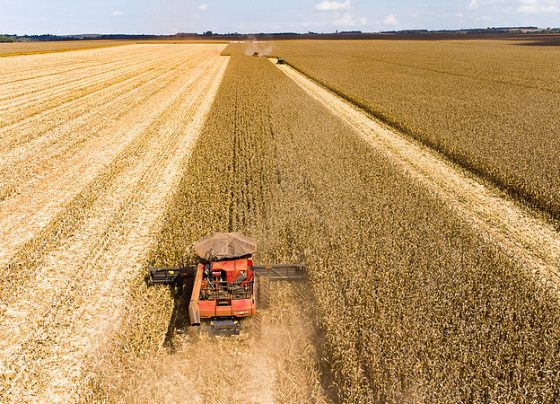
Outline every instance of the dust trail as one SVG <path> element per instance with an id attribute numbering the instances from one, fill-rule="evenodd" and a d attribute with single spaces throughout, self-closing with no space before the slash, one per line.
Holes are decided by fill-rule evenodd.
<path id="1" fill-rule="evenodd" d="M 291 402 L 325 403 L 330 401 L 321 383 L 321 376 L 318 372 L 320 351 L 316 320 L 310 303 L 308 285 L 278 282 L 271 284 L 271 306 L 266 309 L 260 309 L 257 317 L 243 320 L 240 336 L 211 337 L 204 332 L 195 334 L 193 327 L 188 327 L 185 335 L 176 335 L 172 338 L 176 349 L 170 354 L 161 352 L 132 364 L 135 377 L 115 379 L 116 387 L 110 399 L 120 402 L 152 402 L 159 401 L 173 403 L 185 403 L 185 397 L 196 403 L 211 402 L 256 403 Z"/>
<path id="2" fill-rule="evenodd" d="M 247 40 L 243 43 L 245 44 L 244 53 L 247 56 L 253 56 L 256 52 L 260 56 L 269 56 L 273 54 L 273 42 L 261 41 L 257 40 L 257 37 L 249 36 Z"/>

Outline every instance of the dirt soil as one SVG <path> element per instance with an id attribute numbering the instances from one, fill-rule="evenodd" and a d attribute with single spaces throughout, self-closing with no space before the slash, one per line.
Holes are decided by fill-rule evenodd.
<path id="1" fill-rule="evenodd" d="M 133 45 L 129 46 L 3 59 L 0 69 L 3 84 L 0 90 L 0 211 L 0 266 L 5 277 L 0 281 L 0 401 L 72 402 L 76 401 L 83 382 L 82 371 L 92 355 L 106 343 L 107 337 L 118 325 L 128 283 L 143 268 L 146 253 L 159 229 L 162 214 L 179 181 L 184 163 L 189 157 L 222 78 L 229 59 L 219 55 L 224 45 Z"/>
<path id="2" fill-rule="evenodd" d="M 528 270 L 547 286 L 560 293 L 560 235 L 553 225 L 514 201 L 507 198 L 504 194 L 457 166 L 450 163 L 435 152 L 386 126 L 359 109 L 287 65 L 276 65 L 281 70 L 311 96 L 322 103 L 331 112 L 347 123 L 348 129 L 356 132 L 373 147 L 386 155 L 410 177 L 445 201 L 474 226 L 480 229 L 491 239 L 499 243 Z"/>

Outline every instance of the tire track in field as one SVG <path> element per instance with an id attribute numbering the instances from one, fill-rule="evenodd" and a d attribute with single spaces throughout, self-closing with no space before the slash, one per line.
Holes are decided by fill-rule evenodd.
<path id="1" fill-rule="evenodd" d="M 58 68 L 49 68 L 50 73 L 44 76 L 42 80 L 30 79 L 20 79 L 20 74 L 15 67 L 7 75 L 14 78 L 14 86 L 5 85 L 0 88 L 0 108 L 12 108 L 17 105 L 17 100 L 22 99 L 36 102 L 46 98 L 52 98 L 56 92 L 65 89 L 76 89 L 82 81 L 102 78 L 106 74 L 116 73 L 120 70 L 134 68 L 142 63 L 156 62 L 158 58 L 147 48 L 139 48 L 129 44 L 128 49 L 135 58 L 122 58 L 122 54 L 113 55 L 107 51 L 100 53 L 95 59 L 89 60 L 80 56 L 71 59 L 65 64 L 82 65 L 79 69 L 72 69 L 70 74 L 66 74 Z M 166 58 L 173 56 L 169 48 L 165 54 Z M 159 50 L 158 55 L 163 55 L 163 51 Z M 41 65 L 36 68 L 41 69 Z"/>
<path id="2" fill-rule="evenodd" d="M 3 358 L 9 358 L 10 384 L 4 391 L 14 397 L 65 401 L 77 399 L 76 392 L 82 379 L 80 375 L 87 356 L 95 354 L 96 348 L 103 343 L 108 329 L 115 328 L 119 318 L 119 308 L 124 298 L 122 290 L 130 279 L 142 266 L 143 255 L 158 224 L 158 218 L 163 212 L 165 204 L 179 179 L 183 162 L 189 155 L 223 74 L 228 59 L 215 57 L 205 63 L 193 91 L 184 88 L 144 133 L 143 139 L 130 153 L 128 166 L 116 176 L 112 177 L 100 197 L 92 205 L 92 214 L 57 250 L 52 250 L 36 274 L 36 282 L 32 283 L 34 292 L 26 302 L 15 300 L 10 312 L 24 311 L 34 307 L 33 312 L 16 319 L 12 318 L 6 326 L 12 330 L 2 337 L 12 338 L 10 342 L 0 342 L 0 351 Z"/>
<path id="3" fill-rule="evenodd" d="M 66 69 L 61 69 L 60 66 L 67 66 L 70 62 L 63 62 L 56 65 L 49 66 L 50 72 L 48 69 L 46 73 L 38 74 L 32 74 L 24 78 L 20 71 L 17 78 L 11 78 L 4 80 L 0 80 L 0 86 L 7 86 L 7 85 L 26 81 L 28 83 L 34 80 L 39 80 L 54 76 L 57 76 L 88 69 L 90 66 L 83 62 L 74 62 L 73 65 L 82 64 L 82 66 L 74 67 Z M 36 73 L 36 69 L 47 70 L 43 67 L 37 67 L 31 71 Z M 114 62 L 102 62 L 98 64 L 100 66 L 109 64 Z"/>
<path id="4" fill-rule="evenodd" d="M 22 78 L 19 72 L 15 71 L 7 74 L 12 80 L 6 80 L 6 84 L 1 84 L 0 91 L 0 104 L 3 109 L 10 107 L 9 102 L 15 103 L 18 99 L 33 96 L 37 97 L 48 93 L 58 86 L 67 86 L 73 81 L 83 80 L 91 77 L 95 74 L 102 72 L 109 72 L 116 66 L 123 65 L 123 61 L 115 60 L 103 62 L 99 61 L 95 63 L 80 63 L 77 61 L 68 62 L 74 65 L 79 64 L 81 66 L 65 71 L 57 67 L 49 68 L 46 73 L 38 77 L 26 78 Z M 43 69 L 39 65 L 36 69 Z"/>
<path id="5" fill-rule="evenodd" d="M 5 265 L 18 248 L 29 240 L 36 233 L 49 224 L 55 215 L 63 209 L 67 201 L 76 195 L 134 139 L 138 136 L 155 117 L 164 110 L 179 92 L 184 90 L 180 87 L 176 89 L 168 89 L 157 94 L 155 98 L 148 103 L 140 104 L 126 114 L 125 119 L 116 121 L 108 129 L 106 136 L 96 139 L 73 155 L 63 164 L 54 167 L 53 171 L 44 176 L 36 185 L 23 193 L 0 203 L 0 265 Z M 197 76 L 191 76 L 181 83 L 190 85 L 197 80 Z M 201 71 L 193 70 L 199 76 Z M 139 116 L 144 117 L 137 123 Z M 181 76 L 183 72 L 179 71 L 177 75 Z"/>
<path id="6" fill-rule="evenodd" d="M 38 54 L 44 54 L 59 53 L 73 51 L 75 52 L 80 51 L 86 51 L 92 49 L 99 49 L 111 47 L 122 46 L 122 43 L 117 43 L 117 40 L 112 41 L 109 40 L 100 42 L 107 42 L 105 43 L 98 43 L 94 45 L 86 45 L 78 42 L 78 46 L 56 46 L 57 45 L 47 46 L 36 45 L 30 46 L 21 46 L 21 43 L 16 46 L 13 52 L 7 52 L 8 47 L 3 45 L 12 45 L 10 44 L 0 44 L 0 58 L 35 55 Z M 29 43 L 27 44 L 31 45 L 34 43 Z"/>
<path id="7" fill-rule="evenodd" d="M 13 194 L 24 192 L 55 169 L 60 170 L 60 165 L 66 161 L 80 147 L 86 148 L 99 137 L 106 136 L 117 138 L 123 130 L 120 125 L 119 120 L 138 112 L 138 105 L 142 105 L 152 97 L 164 90 L 168 85 L 181 79 L 182 72 L 178 68 L 185 57 L 182 56 L 161 68 L 161 72 L 152 70 L 114 92 L 108 92 L 99 100 L 92 99 L 90 105 L 83 105 L 62 115 L 61 121 L 67 116 L 66 122 L 59 125 L 53 130 L 45 130 L 41 128 L 29 128 L 27 132 L 39 131 L 43 136 L 36 133 L 29 137 L 33 138 L 4 154 L 0 155 L 0 211 L 2 206 L 1 202 Z M 71 120 L 72 115 L 78 115 Z"/>
<path id="8" fill-rule="evenodd" d="M 98 216 L 93 207 L 102 197 L 104 192 L 109 188 L 115 177 L 120 176 L 123 171 L 129 169 L 138 150 L 141 150 L 149 134 L 146 129 L 153 119 L 165 111 L 171 101 L 163 103 L 141 124 L 129 129 L 137 135 L 126 148 L 80 192 L 59 211 L 43 230 L 32 235 L 28 242 L 21 245 L 5 267 L 0 267 L 6 274 L 10 272 L 11 276 L 0 280 L 0 302 L 9 302 L 12 297 L 18 295 L 30 286 L 31 279 L 44 262 L 48 253 L 61 246 L 64 240 L 72 236 L 77 229 L 87 220 Z M 165 98 L 171 99 L 169 92 Z M 0 310 L 6 309 L 5 305 Z"/>
<path id="9" fill-rule="evenodd" d="M 7 128 L 0 129 L 2 136 L 0 143 L 0 149 L 3 159 L 9 151 L 17 155 L 18 151 L 13 149 L 17 147 L 22 148 L 30 147 L 30 141 L 40 138 L 44 135 L 52 133 L 54 129 L 73 123 L 76 119 L 94 115 L 100 113 L 100 108 L 108 106 L 106 104 L 115 102 L 115 98 L 127 93 L 147 82 L 156 79 L 159 73 L 149 70 L 116 84 L 108 87 L 100 94 L 89 95 L 77 100 L 68 103 L 63 106 L 50 111 L 43 112 L 29 119 L 20 122 Z M 172 64 L 164 66 L 167 69 L 173 70 Z"/>
<path id="10" fill-rule="evenodd" d="M 44 54 L 30 55 L 26 58 L 11 58 L 7 57 L 3 59 L 0 65 L 0 75 L 3 77 L 0 81 L 0 85 L 5 84 L 45 77 L 54 74 L 58 72 L 63 74 L 78 69 L 93 65 L 97 65 L 108 62 L 102 62 L 97 59 L 98 54 L 90 51 L 81 55 L 71 52 L 64 55 Z M 103 49 L 105 54 L 109 54 L 109 49 Z M 14 70 L 18 72 L 17 77 L 13 77 Z"/>
<path id="11" fill-rule="evenodd" d="M 359 135 L 372 147 L 382 152 L 388 157 L 408 175 L 443 200 L 462 217 L 484 233 L 494 241 L 498 243 L 546 286 L 560 293 L 560 234 L 555 230 L 553 225 L 539 218 L 527 209 L 517 204 L 481 180 L 452 164 L 432 150 L 419 144 L 376 120 L 369 115 L 285 64 L 276 66 L 312 97 L 324 105 L 327 109 L 347 123 L 348 127 Z"/>
<path id="12" fill-rule="evenodd" d="M 84 72 L 87 74 L 77 74 L 75 78 L 69 77 L 65 77 L 61 80 L 49 80 L 47 84 L 39 83 L 35 83 L 31 88 L 28 82 L 21 82 L 17 88 L 9 89 L 6 96 L 0 97 L 0 112 L 8 111 L 11 113 L 23 108 L 30 109 L 31 106 L 40 105 L 46 101 L 53 100 L 59 100 L 61 95 L 75 93 L 87 88 L 91 87 L 125 73 L 133 72 L 141 67 L 144 61 L 150 61 L 153 57 L 146 56 L 144 60 L 127 59 L 117 63 L 113 68 L 97 66 L 92 66 Z"/>
<path id="13" fill-rule="evenodd" d="M 69 74 L 75 73 L 79 71 L 91 69 L 92 66 L 99 67 L 107 66 L 116 64 L 120 62 L 118 57 L 119 53 L 114 52 L 110 52 L 111 48 L 104 48 L 101 54 L 98 52 L 88 52 L 87 54 L 79 55 L 73 52 L 69 52 L 65 55 L 66 59 L 61 58 L 60 55 L 46 54 L 28 58 L 24 60 L 5 59 L 3 64 L 6 68 L 0 70 L 0 74 L 8 79 L 0 80 L 0 86 L 7 89 L 7 85 L 25 81 L 28 83 L 40 80 L 54 76 L 59 77 Z M 16 78 L 11 74 L 13 71 L 17 71 Z M 111 60 L 103 60 L 111 56 L 115 58 Z M 25 69 L 25 67 L 30 65 L 34 67 L 30 69 Z M 132 47 L 134 45 L 127 45 Z"/>

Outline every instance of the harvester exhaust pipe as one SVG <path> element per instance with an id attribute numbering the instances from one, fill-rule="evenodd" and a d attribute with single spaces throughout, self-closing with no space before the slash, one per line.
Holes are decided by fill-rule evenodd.
<path id="1" fill-rule="evenodd" d="M 193 287 L 193 291 L 190 302 L 189 307 L 189 316 L 190 322 L 192 326 L 200 326 L 200 317 L 199 300 L 202 278 L 202 274 L 203 270 L 201 266 L 199 266 Z"/>

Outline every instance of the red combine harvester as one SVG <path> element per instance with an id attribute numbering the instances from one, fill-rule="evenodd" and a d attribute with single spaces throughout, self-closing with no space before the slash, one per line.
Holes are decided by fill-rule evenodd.
<path id="1" fill-rule="evenodd" d="M 195 265 L 176 268 L 148 268 L 147 285 L 168 285 L 174 287 L 176 292 L 181 293 L 192 289 L 190 300 L 188 306 L 188 315 L 191 326 L 199 326 L 206 321 L 210 326 L 210 335 L 239 335 L 239 319 L 256 315 L 258 307 L 265 308 L 268 304 L 268 289 L 270 281 L 300 281 L 306 279 L 305 265 L 298 264 L 254 265 L 252 257 L 256 250 L 255 241 L 238 233 L 216 233 L 195 243 L 194 248 L 199 260 Z"/>

